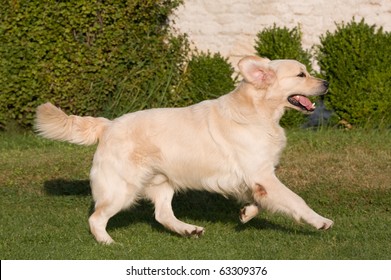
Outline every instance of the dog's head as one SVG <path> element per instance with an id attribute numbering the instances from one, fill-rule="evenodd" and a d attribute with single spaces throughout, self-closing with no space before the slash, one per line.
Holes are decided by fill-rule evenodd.
<path id="1" fill-rule="evenodd" d="M 299 62 L 294 60 L 271 60 L 254 56 L 249 56 L 240 60 L 238 65 L 241 73 L 244 78 L 244 82 L 252 86 L 260 96 L 259 97 L 278 106 L 293 108 L 299 111 L 306 112 L 314 112 L 315 106 L 308 97 L 313 96 L 321 95 L 326 93 L 328 89 L 328 82 L 311 76 L 307 71 L 305 66 Z"/>

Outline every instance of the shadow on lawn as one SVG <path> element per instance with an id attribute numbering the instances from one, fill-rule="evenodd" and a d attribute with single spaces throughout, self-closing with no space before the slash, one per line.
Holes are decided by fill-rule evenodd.
<path id="1" fill-rule="evenodd" d="M 252 228 L 260 230 L 273 230 L 306 235 L 314 234 L 314 232 L 305 228 L 297 230 L 297 227 L 291 228 L 266 220 L 261 217 L 255 218 L 246 224 L 241 224 L 239 220 L 239 210 L 241 206 L 234 200 L 225 198 L 221 195 L 199 191 L 189 191 L 185 193 L 180 193 L 175 196 L 172 203 L 173 211 L 178 219 L 203 226 L 203 223 L 209 222 L 236 223 L 236 231 L 243 231 Z M 126 227 L 136 223 L 148 223 L 153 228 L 158 231 L 166 231 L 154 218 L 154 210 L 153 205 L 148 201 L 142 200 L 128 210 L 124 211 L 117 214 L 109 220 L 108 229 L 112 229 Z M 91 192 L 89 180 L 75 180 L 58 179 L 44 182 L 44 187 L 46 194 L 53 196 L 90 196 Z M 94 209 L 94 205 L 91 197 L 91 204 L 88 210 L 88 217 L 92 214 Z"/>
<path id="2" fill-rule="evenodd" d="M 52 180 L 44 182 L 44 189 L 46 194 L 54 196 L 70 196 L 75 195 L 84 196 L 91 195 L 91 192 L 89 180 L 73 180 L 59 179 L 55 179 L 57 180 Z"/>

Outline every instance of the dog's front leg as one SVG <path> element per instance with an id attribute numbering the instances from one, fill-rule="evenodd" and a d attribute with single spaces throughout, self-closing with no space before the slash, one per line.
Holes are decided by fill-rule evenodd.
<path id="1" fill-rule="evenodd" d="M 298 221 L 302 220 L 318 229 L 329 229 L 333 224 L 332 220 L 322 217 L 309 207 L 302 198 L 293 192 L 280 182 L 274 174 L 266 178 L 265 177 L 258 181 L 259 183 L 254 184 L 253 191 L 254 199 L 259 206 L 273 212 L 282 212 L 292 217 Z"/>

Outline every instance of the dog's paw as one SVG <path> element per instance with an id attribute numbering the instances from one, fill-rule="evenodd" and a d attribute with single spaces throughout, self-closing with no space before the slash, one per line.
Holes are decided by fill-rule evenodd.
<path id="1" fill-rule="evenodd" d="M 109 235 L 108 237 L 100 238 L 98 238 L 96 239 L 98 243 L 105 245 L 110 245 L 115 243 L 115 242 Z"/>
<path id="2" fill-rule="evenodd" d="M 334 222 L 332 220 L 325 218 L 323 218 L 323 220 L 317 227 L 318 230 L 327 230 L 331 228 L 333 226 Z"/>
<path id="3" fill-rule="evenodd" d="M 239 218 L 242 223 L 246 223 L 253 218 L 258 214 L 259 210 L 258 206 L 257 206 L 253 204 L 243 207 L 240 211 L 240 213 Z"/>
<path id="4" fill-rule="evenodd" d="M 205 231 L 204 228 L 200 227 L 195 227 L 193 230 L 189 231 L 185 231 L 185 236 L 189 237 L 193 237 L 198 238 L 203 235 Z"/>

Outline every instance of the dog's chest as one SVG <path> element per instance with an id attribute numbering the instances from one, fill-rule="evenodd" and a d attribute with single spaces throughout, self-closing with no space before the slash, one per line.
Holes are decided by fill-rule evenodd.
<path id="1" fill-rule="evenodd" d="M 236 187 L 238 192 L 242 188 L 250 183 L 262 173 L 274 170 L 274 167 L 278 164 L 280 156 L 286 144 L 286 139 L 283 129 L 279 130 L 276 130 L 276 133 L 261 133 L 264 131 L 256 131 L 255 133 L 243 134 L 242 133 L 240 142 L 228 146 L 223 160 L 218 162 L 220 163 L 214 162 L 213 166 L 218 167 L 218 171 L 208 178 L 204 178 L 214 186 L 224 189 L 225 187 L 229 187 L 229 191 L 232 191 L 232 186 Z"/>
<path id="2" fill-rule="evenodd" d="M 252 166 L 257 169 L 261 168 L 263 166 L 271 164 L 275 166 L 277 164 L 281 154 L 286 145 L 286 137 L 283 129 L 279 127 L 271 128 L 263 128 L 258 127 L 246 131 L 246 133 L 241 133 L 236 142 L 236 153 L 241 165 L 245 164 L 246 165 L 250 164 Z"/>

